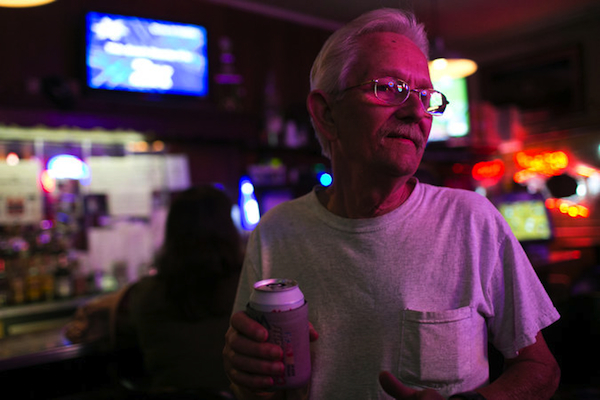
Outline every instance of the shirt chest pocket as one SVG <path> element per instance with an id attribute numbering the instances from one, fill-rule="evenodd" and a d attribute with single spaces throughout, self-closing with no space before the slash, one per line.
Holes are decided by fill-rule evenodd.
<path id="1" fill-rule="evenodd" d="M 458 385 L 471 374 L 472 365 L 475 347 L 479 345 L 482 327 L 477 324 L 477 318 L 472 317 L 473 310 L 469 306 L 458 309 L 432 312 L 428 311 L 402 310 L 401 323 L 401 345 L 398 366 L 400 379 L 409 384 L 413 384 L 420 387 L 439 389 L 445 387 Z"/>

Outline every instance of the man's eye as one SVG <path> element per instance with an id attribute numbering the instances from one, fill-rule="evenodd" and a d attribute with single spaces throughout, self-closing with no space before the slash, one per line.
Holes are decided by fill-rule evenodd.
<path id="1" fill-rule="evenodd" d="M 377 90 L 381 92 L 391 91 L 396 90 L 396 85 L 392 83 L 384 84 L 382 83 L 377 85 Z"/>

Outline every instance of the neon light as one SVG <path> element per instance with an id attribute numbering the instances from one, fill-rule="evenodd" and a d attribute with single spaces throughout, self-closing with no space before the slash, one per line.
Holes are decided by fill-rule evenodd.
<path id="1" fill-rule="evenodd" d="M 557 175 L 567 167 L 569 163 L 568 155 L 561 151 L 557 151 L 555 152 L 545 152 L 532 155 L 522 152 L 518 152 L 515 156 L 515 161 L 518 166 L 529 171 L 548 176 Z"/>
<path id="2" fill-rule="evenodd" d="M 475 164 L 472 169 L 472 174 L 473 178 L 477 180 L 492 179 L 498 179 L 503 175 L 505 170 L 504 163 L 499 159 L 497 160 L 481 162 Z"/>
<path id="3" fill-rule="evenodd" d="M 326 187 L 331 185 L 333 181 L 333 179 L 331 175 L 328 173 L 324 172 L 319 175 L 319 181 L 321 185 Z"/>
<path id="4" fill-rule="evenodd" d="M 545 206 L 550 210 L 557 210 L 563 214 L 567 215 L 573 218 L 580 217 L 585 218 L 589 218 L 589 209 L 586 207 L 575 203 L 568 200 L 552 198 L 548 198 L 545 202 Z"/>
<path id="5" fill-rule="evenodd" d="M 240 220 L 242 228 L 246 230 L 252 230 L 260 220 L 260 211 L 258 203 L 255 196 L 254 187 L 249 177 L 245 176 L 240 179 L 239 186 L 240 195 L 239 198 L 239 207 L 241 211 Z"/>
<path id="6" fill-rule="evenodd" d="M 548 208 L 550 210 L 556 208 L 557 199 L 551 198 L 547 198 L 545 202 L 546 208 Z"/>
<path id="7" fill-rule="evenodd" d="M 578 165 L 575 169 L 576 173 L 581 176 L 588 178 L 597 173 L 598 173 L 598 170 L 594 168 L 583 165 Z"/>
<path id="8" fill-rule="evenodd" d="M 54 192 L 54 191 L 56 187 L 56 181 L 48 172 L 48 170 L 44 170 L 41 174 L 40 177 L 40 181 L 42 188 L 45 192 L 50 193 Z"/>
<path id="9" fill-rule="evenodd" d="M 55 179 L 73 179 L 75 180 L 86 179 L 90 177 L 90 168 L 82 160 L 74 156 L 62 154 L 53 157 L 49 160 L 47 166 L 48 174 Z"/>
<path id="10" fill-rule="evenodd" d="M 244 205 L 244 213 L 246 217 L 247 222 L 252 225 L 256 225 L 260 219 L 260 215 L 258 203 L 255 199 L 249 199 Z"/>
<path id="11" fill-rule="evenodd" d="M 530 179 L 531 179 L 537 175 L 536 173 L 528 170 L 522 170 L 517 172 L 516 172 L 513 177 L 514 181 L 517 183 L 523 183 Z"/>
<path id="12" fill-rule="evenodd" d="M 241 192 L 245 195 L 251 196 L 254 192 L 254 187 L 252 183 L 248 180 L 244 180 L 246 181 L 242 181 L 240 188 Z"/>

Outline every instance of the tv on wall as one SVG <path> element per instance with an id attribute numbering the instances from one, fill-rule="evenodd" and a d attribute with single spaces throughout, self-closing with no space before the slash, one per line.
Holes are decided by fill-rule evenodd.
<path id="1" fill-rule="evenodd" d="M 553 226 L 550 215 L 545 205 L 545 199 L 540 193 L 531 194 L 527 192 L 518 192 L 506 194 L 499 196 L 493 200 L 496 206 L 511 228 L 517 239 L 521 242 L 543 242 L 552 240 L 554 235 Z"/>
<path id="2" fill-rule="evenodd" d="M 92 89 L 111 90 L 131 92 L 202 97 L 208 96 L 208 74 L 207 33 L 205 28 L 199 25 L 96 12 L 87 12 L 85 22 L 85 48 L 86 86 Z"/>
<path id="3" fill-rule="evenodd" d="M 451 140 L 455 138 L 462 138 L 467 136 L 470 130 L 469 103 L 466 78 L 453 78 L 443 77 L 433 82 L 433 87 L 445 94 L 448 99 L 449 103 L 443 115 L 434 117 L 429 139 L 430 142 L 441 142 Z"/>

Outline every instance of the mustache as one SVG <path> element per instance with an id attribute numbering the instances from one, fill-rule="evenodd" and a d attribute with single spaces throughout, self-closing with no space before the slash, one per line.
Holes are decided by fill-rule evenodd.
<path id="1" fill-rule="evenodd" d="M 424 139 L 423 134 L 418 125 L 414 124 L 404 124 L 400 125 L 388 126 L 384 126 L 379 130 L 380 138 L 391 137 L 399 137 L 407 139 L 412 141 L 418 146 L 422 146 Z"/>

